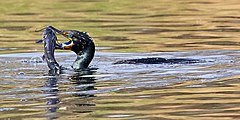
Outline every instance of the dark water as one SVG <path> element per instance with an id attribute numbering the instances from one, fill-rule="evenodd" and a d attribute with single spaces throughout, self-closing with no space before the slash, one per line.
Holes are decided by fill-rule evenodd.
<path id="1" fill-rule="evenodd" d="M 31 2 L 27 0 L 17 1 L 1 1 L 0 16 L 0 113 L 0 119 L 117 119 L 157 120 L 202 119 L 240 119 L 239 81 L 240 57 L 239 44 L 240 18 L 239 14 L 240 8 L 238 0 L 221 1 L 217 0 L 208 1 L 204 0 L 152 0 L 148 1 L 130 0 L 119 1 L 115 0 L 44 0 Z M 74 29 L 86 31 L 93 37 L 97 47 L 96 55 L 88 71 L 73 72 L 70 67 L 76 56 L 70 52 L 56 52 L 56 58 L 60 64 L 70 69 L 63 71 L 61 75 L 54 77 L 48 75 L 48 69 L 46 63 L 41 59 L 43 47 L 41 44 L 35 44 L 35 40 L 41 38 L 41 33 L 34 31 L 48 25 L 52 25 L 60 29 Z M 114 62 L 131 58 L 146 58 L 149 57 L 178 58 L 191 58 L 204 60 L 204 63 L 189 64 L 125 65 L 113 65 Z M 67 41 L 62 37 L 58 36 L 60 41 Z"/>

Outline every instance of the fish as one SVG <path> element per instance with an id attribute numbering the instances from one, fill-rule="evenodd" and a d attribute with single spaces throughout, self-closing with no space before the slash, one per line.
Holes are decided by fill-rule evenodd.
<path id="1" fill-rule="evenodd" d="M 54 29 L 50 26 L 49 26 L 45 28 L 44 29 L 42 35 L 42 39 L 35 42 L 37 43 L 41 43 L 41 41 L 44 45 L 44 52 L 43 59 L 46 60 L 48 67 L 51 70 L 60 70 L 60 66 L 57 62 L 54 55 L 55 49 L 56 48 L 60 45 L 56 43 L 58 42 L 57 41 L 56 30 Z"/>

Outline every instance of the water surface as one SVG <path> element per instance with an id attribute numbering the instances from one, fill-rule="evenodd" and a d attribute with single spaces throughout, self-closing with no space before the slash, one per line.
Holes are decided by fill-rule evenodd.
<path id="1" fill-rule="evenodd" d="M 209 1 L 205 0 L 152 0 L 148 1 L 130 0 L 119 1 L 115 0 L 44 0 L 31 2 L 27 0 L 1 1 L 0 16 L 0 99 L 0 119 L 116 119 L 134 119 L 153 120 L 165 119 L 169 120 L 190 119 L 239 119 L 239 74 L 239 53 L 240 8 L 238 0 L 230 0 L 226 1 L 216 0 Z M 78 72 L 71 71 L 71 65 L 75 58 L 74 53 L 57 51 L 56 58 L 60 64 L 67 68 L 58 76 L 49 76 L 46 63 L 41 59 L 43 47 L 40 43 L 36 45 L 34 41 L 41 38 L 41 32 L 33 31 L 49 25 L 62 29 L 74 29 L 88 32 L 93 38 L 97 47 L 96 55 L 89 70 Z M 146 58 L 149 57 L 180 58 L 202 59 L 206 62 L 193 64 L 182 64 L 128 65 L 124 64 L 118 65 L 111 64 L 117 61 L 133 58 Z M 64 37 L 58 36 L 59 41 L 66 41 Z"/>
<path id="2" fill-rule="evenodd" d="M 154 0 L 142 2 L 138 0 L 127 0 L 123 1 L 109 0 L 82 0 L 78 1 L 74 0 L 54 0 L 50 1 L 42 0 L 31 3 L 27 0 L 22 0 L 20 3 L 16 1 L 5 1 L 1 2 L 1 7 L 0 11 L 1 15 L 0 24 L 0 40 L 1 42 L 0 53 L 30 52 L 42 50 L 42 46 L 36 45 L 33 41 L 40 38 L 41 34 L 40 32 L 33 32 L 37 29 L 40 29 L 49 25 L 52 25 L 60 29 L 75 29 L 89 32 L 96 42 L 97 46 L 106 47 L 114 47 L 109 51 L 124 52 L 150 52 L 171 51 L 206 50 L 238 50 L 239 39 L 239 9 L 239 0 L 232 0 L 223 2 L 218 0 L 207 1 L 185 0 L 173 1 L 175 0 Z M 60 40 L 65 41 L 64 37 L 58 36 Z"/>
<path id="3" fill-rule="evenodd" d="M 167 52 L 161 53 L 157 52 L 153 53 L 123 53 L 97 52 L 96 56 L 89 70 L 76 73 L 70 70 L 71 63 L 75 58 L 74 53 L 59 53 L 55 56 L 60 64 L 69 69 L 62 71 L 61 75 L 54 77 L 48 75 L 46 63 L 41 63 L 41 53 L 6 54 L 1 56 L 0 62 L 2 67 L 0 76 L 1 82 L 0 102 L 1 106 L 1 118 L 47 118 L 51 119 L 56 118 L 67 118 L 78 119 L 82 118 L 91 119 L 103 118 L 101 119 L 112 118 L 141 119 L 205 119 L 207 118 L 212 119 L 225 118 L 227 119 L 239 117 L 238 113 L 239 103 L 238 97 L 239 68 L 236 64 L 240 64 L 238 58 L 240 51 L 205 51 L 203 52 Z M 192 64 L 163 64 L 147 65 L 143 64 L 135 65 L 114 65 L 113 62 L 123 59 L 128 59 L 129 55 L 135 58 L 158 57 L 173 58 L 190 58 L 201 59 L 207 62 Z M 18 55 L 22 57 L 14 57 Z"/>

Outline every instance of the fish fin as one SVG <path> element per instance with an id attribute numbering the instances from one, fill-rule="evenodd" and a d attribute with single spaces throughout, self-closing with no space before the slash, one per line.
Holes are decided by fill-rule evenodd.
<path id="1" fill-rule="evenodd" d="M 43 43 L 43 42 L 42 38 L 41 40 L 36 40 L 35 44 L 36 43 Z"/>

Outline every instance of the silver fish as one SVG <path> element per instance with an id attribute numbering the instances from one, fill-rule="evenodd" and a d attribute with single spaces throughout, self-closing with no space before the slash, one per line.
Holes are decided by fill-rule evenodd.
<path id="1" fill-rule="evenodd" d="M 50 70 L 59 70 L 60 68 L 60 67 L 55 58 L 54 55 L 55 48 L 58 44 L 55 42 L 57 41 L 56 32 L 51 28 L 53 27 L 49 26 L 48 27 L 47 26 L 43 32 L 42 36 L 42 40 L 44 44 L 44 54 L 43 59 L 46 59 L 47 63 L 48 66 Z"/>

